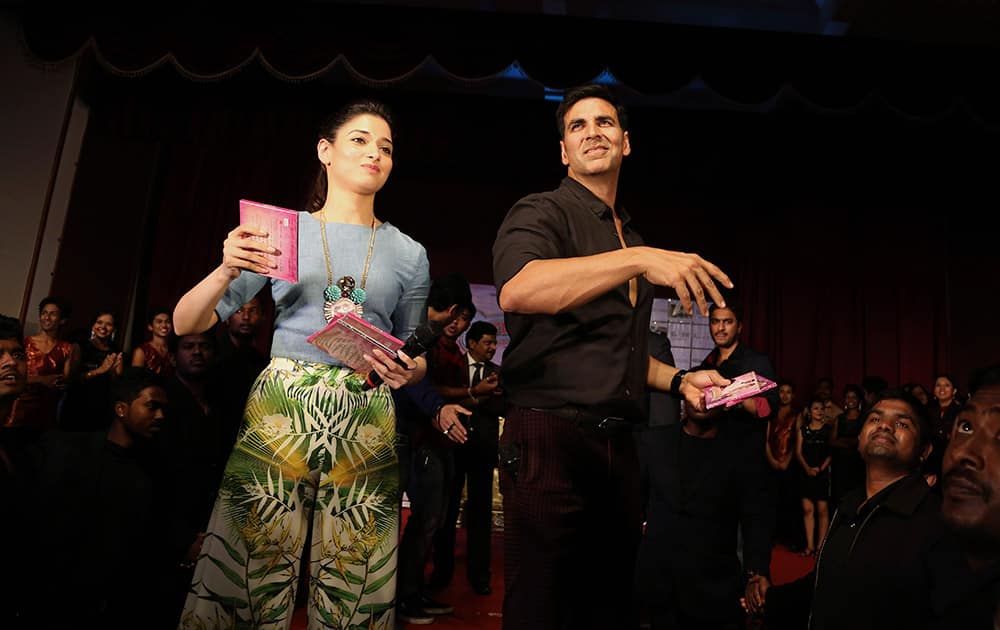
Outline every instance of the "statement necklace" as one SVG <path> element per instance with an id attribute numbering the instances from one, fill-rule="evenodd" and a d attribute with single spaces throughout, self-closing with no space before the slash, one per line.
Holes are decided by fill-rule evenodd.
<path id="1" fill-rule="evenodd" d="M 334 285 L 326 231 L 327 224 L 324 216 L 321 212 L 319 217 L 322 225 L 321 233 L 326 267 L 328 284 L 323 293 L 324 299 L 324 317 L 328 323 L 337 315 L 353 312 L 360 317 L 364 311 L 362 305 L 366 299 L 366 282 L 374 246 L 375 236 L 375 219 L 373 215 L 371 226 L 371 235 L 363 271 L 361 285 L 357 288 L 355 279 L 348 275 L 341 277 Z"/>

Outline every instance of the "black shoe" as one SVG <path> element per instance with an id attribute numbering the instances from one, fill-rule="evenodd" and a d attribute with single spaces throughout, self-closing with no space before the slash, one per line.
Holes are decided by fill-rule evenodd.
<path id="1" fill-rule="evenodd" d="M 397 615 L 397 619 L 406 623 L 416 625 L 428 625 L 433 623 L 435 619 L 428 611 L 424 610 L 416 603 L 409 603 L 401 601 L 397 605 L 396 611 Z"/>
<path id="2" fill-rule="evenodd" d="M 445 603 L 436 601 L 425 595 L 421 595 L 415 602 L 423 611 L 432 615 L 442 615 L 454 613 L 454 607 Z"/>
<path id="3" fill-rule="evenodd" d="M 489 584 L 473 584 L 472 587 L 473 591 L 478 595 L 483 596 L 487 596 L 493 593 Z"/>

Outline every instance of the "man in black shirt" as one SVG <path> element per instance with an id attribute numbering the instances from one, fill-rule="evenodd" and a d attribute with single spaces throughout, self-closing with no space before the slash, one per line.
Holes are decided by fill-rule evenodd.
<path id="1" fill-rule="evenodd" d="M 959 539 L 963 553 L 973 574 L 973 579 L 965 584 L 950 582 L 954 587 L 954 604 L 950 606 L 941 627 L 968 628 L 985 628 L 1000 627 L 1000 439 L 1000 364 L 977 372 L 970 386 L 971 397 L 959 412 L 943 460 L 942 492 L 943 498 L 942 510 L 945 521 Z"/>
<path id="2" fill-rule="evenodd" d="M 7 516 L 0 518 L 0 539 L 9 542 L 5 559 L 8 567 L 21 566 L 31 561 L 24 556 L 29 555 L 24 545 L 16 544 L 22 533 L 19 518 L 24 515 L 22 510 L 12 509 L 17 503 L 17 484 L 24 436 L 10 428 L 0 428 L 0 503 L 7 507 Z M 13 415 L 15 402 L 27 386 L 27 360 L 20 321 L 15 318 L 0 315 L 0 427 Z M 0 627 L 13 626 L 18 602 L 17 589 L 23 586 L 21 576 L 15 571 L 10 570 L 0 572 Z"/>
<path id="3" fill-rule="evenodd" d="M 69 627 L 119 629 L 140 627 L 154 629 L 173 627 L 164 612 L 164 577 L 167 572 L 169 547 L 162 516 L 155 502 L 156 461 L 149 446 L 165 425 L 167 398 L 161 379 L 143 368 L 128 368 L 113 382 L 111 424 L 107 431 L 46 434 L 34 454 L 33 474 L 23 497 L 29 525 L 23 543 L 34 551 L 31 562 L 25 563 L 24 583 L 33 586 L 25 593 L 24 628 L 62 628 Z M 36 587 L 51 580 L 57 573 L 58 606 L 53 606 L 52 591 Z"/>
<path id="4" fill-rule="evenodd" d="M 704 359 L 699 369 L 715 369 L 726 378 L 733 378 L 752 371 L 772 381 L 777 379 L 770 360 L 766 355 L 756 351 L 741 342 L 740 337 L 742 333 L 742 307 L 730 299 L 724 307 L 714 303 L 709 309 L 709 328 L 716 346 Z M 741 404 L 728 409 L 726 413 L 734 421 L 742 421 L 749 426 L 754 418 L 759 418 L 765 421 L 778 409 L 777 387 L 760 396 L 744 400 Z M 766 426 L 763 421 L 756 424 L 763 431 Z"/>
<path id="5" fill-rule="evenodd" d="M 505 593 L 503 621 L 505 629 L 616 628 L 633 626 L 631 579 L 640 532 L 638 466 L 630 427 L 644 416 L 641 407 L 647 386 L 684 395 L 692 406 L 703 404 L 702 387 L 727 381 L 714 372 L 686 373 L 650 358 L 647 340 L 654 285 L 673 287 L 688 310 L 692 295 L 703 313 L 708 299 L 724 304 L 713 278 L 728 287 L 732 284 L 720 269 L 696 255 L 645 247 L 616 195 L 622 161 L 631 151 L 625 109 L 605 87 L 589 86 L 569 91 L 556 113 L 563 162 L 569 173 L 557 190 L 528 196 L 516 203 L 503 222 L 493 248 L 495 281 L 510 340 L 501 369 L 509 404 L 500 448 L 501 478 L 505 518 Z"/>
<path id="6" fill-rule="evenodd" d="M 809 628 L 813 630 L 907 628 L 936 628 L 943 585 L 953 580 L 966 580 L 967 573 L 941 518 L 939 496 L 930 490 L 919 470 L 932 448 L 930 422 L 921 404 L 902 390 L 885 390 L 867 413 L 859 438 L 859 450 L 866 465 L 866 484 L 842 499 L 818 555 L 815 570 L 798 581 L 772 588 L 766 577 L 752 578 L 747 588 L 747 603 L 752 612 L 764 611 L 768 628 Z"/>
<path id="7" fill-rule="evenodd" d="M 737 550 L 737 527 L 743 528 L 743 564 L 749 572 L 768 576 L 775 513 L 767 465 L 763 456 L 763 432 L 746 431 L 731 415 L 714 410 L 704 414 L 689 410 L 684 423 L 650 429 L 639 453 L 656 464 L 649 467 L 650 493 L 645 533 L 639 551 L 636 586 L 648 611 L 652 629 L 733 630 L 745 627 L 739 601 L 745 585 Z"/>

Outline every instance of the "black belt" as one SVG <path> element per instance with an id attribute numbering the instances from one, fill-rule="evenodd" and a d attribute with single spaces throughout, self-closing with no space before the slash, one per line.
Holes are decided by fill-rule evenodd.
<path id="1" fill-rule="evenodd" d="M 529 408 L 533 411 L 544 413 L 568 420 L 578 427 L 599 432 L 610 435 L 632 431 L 636 423 L 624 416 L 611 413 L 603 413 L 596 410 L 570 405 L 565 405 L 557 408 Z"/>

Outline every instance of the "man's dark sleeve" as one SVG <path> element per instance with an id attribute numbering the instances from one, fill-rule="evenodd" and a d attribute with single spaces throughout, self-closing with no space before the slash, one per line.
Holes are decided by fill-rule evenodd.
<path id="1" fill-rule="evenodd" d="M 569 237 L 562 212 L 549 201 L 540 195 L 531 195 L 517 202 L 507 214 L 499 229 L 493 248 L 493 267 L 495 283 L 498 295 L 504 285 L 512 278 L 529 262 L 536 259 L 568 258 L 569 254 L 561 249 L 560 244 L 568 241 Z"/>
<path id="2" fill-rule="evenodd" d="M 751 370 L 771 381 L 776 381 L 777 377 L 774 369 L 769 359 L 766 355 L 759 353 L 754 353 L 751 357 L 749 362 Z M 775 416 L 780 405 L 778 394 L 778 388 L 776 387 L 764 393 L 763 397 L 768 401 L 771 412 L 769 416 L 761 419 L 767 419 Z"/>
<path id="3" fill-rule="evenodd" d="M 420 382 L 406 386 L 403 390 L 409 398 L 426 417 L 433 418 L 439 408 L 445 404 L 445 401 L 425 376 Z"/>

